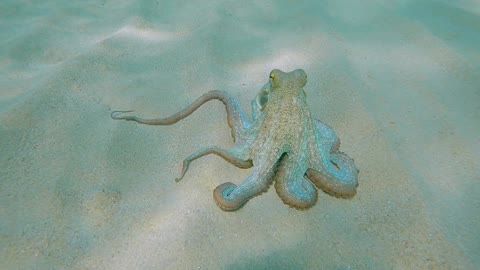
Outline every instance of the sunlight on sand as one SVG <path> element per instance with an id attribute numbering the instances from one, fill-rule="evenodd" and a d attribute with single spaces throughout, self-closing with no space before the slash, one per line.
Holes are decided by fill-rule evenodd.
<path id="1" fill-rule="evenodd" d="M 128 24 L 122 27 L 116 31 L 110 34 L 103 36 L 99 36 L 93 39 L 92 45 L 96 45 L 112 38 L 117 37 L 127 38 L 140 40 L 146 42 L 169 42 L 177 40 L 184 37 L 188 34 L 188 31 L 178 31 L 156 30 L 141 23 L 134 23 L 132 24 Z"/>
<path id="2" fill-rule="evenodd" d="M 185 35 L 185 32 L 172 32 L 142 28 L 136 26 L 130 25 L 126 25 L 113 34 L 114 35 L 124 36 L 130 38 L 134 38 L 150 42 L 157 42 L 172 41 L 177 39 Z"/>

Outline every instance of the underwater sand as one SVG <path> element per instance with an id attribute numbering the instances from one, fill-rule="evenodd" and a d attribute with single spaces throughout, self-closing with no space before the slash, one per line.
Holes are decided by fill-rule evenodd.
<path id="1" fill-rule="evenodd" d="M 99 1 L 26 1 L 2 0 L 0 8 L 0 269 L 471 269 L 480 264 L 480 168 L 480 5 L 474 1 L 372 1 L 301 1 L 201 1 Z M 222 103 L 213 101 L 174 126 L 147 126 L 125 121 L 112 121 L 110 111 L 131 109 L 143 117 L 168 116 L 210 89 L 224 89 L 236 96 L 246 110 L 274 67 L 287 71 L 302 67 L 310 77 L 305 89 L 313 116 L 331 125 L 342 140 L 341 150 L 354 158 L 360 171 L 358 193 L 351 199 L 337 199 L 320 191 L 317 205 L 306 211 L 297 211 L 283 204 L 273 189 L 253 199 L 237 212 L 221 212 L 211 196 L 214 188 L 225 181 L 240 183 L 250 170 L 241 170 L 212 155 L 196 161 L 180 184 L 173 181 L 179 174 L 182 160 L 198 148 L 210 145 L 233 146 Z"/>

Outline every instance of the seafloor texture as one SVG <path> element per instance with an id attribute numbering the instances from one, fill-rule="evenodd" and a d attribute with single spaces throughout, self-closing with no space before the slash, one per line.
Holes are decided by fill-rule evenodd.
<path id="1" fill-rule="evenodd" d="M 478 163 L 480 159 L 480 5 L 474 1 L 361 1 L 280 1 L 178 1 L 22 1 L 4 0 L 0 2 L 0 260 L 2 269 L 409 269 L 471 269 L 480 264 L 480 215 L 480 173 Z M 342 140 L 341 149 L 352 157 L 361 172 L 356 196 L 345 201 L 319 192 L 317 207 L 302 212 L 284 205 L 271 190 L 232 213 L 221 211 L 213 204 L 212 189 L 224 182 L 238 183 L 249 174 L 212 155 L 192 164 L 183 181 L 176 183 L 182 160 L 194 150 L 208 145 L 233 146 L 222 103 L 209 103 L 175 126 L 148 126 L 111 120 L 111 109 L 132 109 L 146 118 L 167 116 L 211 89 L 228 90 L 248 111 L 250 100 L 257 94 L 273 67 L 287 71 L 302 68 L 310 75 L 305 89 L 312 116 L 329 124 Z"/>

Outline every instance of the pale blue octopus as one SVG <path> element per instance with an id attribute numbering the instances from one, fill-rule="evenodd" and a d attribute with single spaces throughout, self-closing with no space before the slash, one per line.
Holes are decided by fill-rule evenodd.
<path id="1" fill-rule="evenodd" d="M 306 100 L 306 94 L 303 89 L 307 81 L 307 74 L 301 69 L 286 73 L 276 69 L 270 72 L 270 79 L 252 102 L 252 121 L 249 120 L 236 99 L 227 92 L 214 90 L 203 95 L 184 109 L 169 117 L 158 119 L 144 119 L 134 116 L 126 116 L 121 114 L 132 111 L 114 111 L 111 115 L 112 119 L 133 121 L 150 125 L 171 125 L 188 116 L 203 104 L 212 99 L 217 99 L 223 102 L 226 107 L 228 122 L 235 145 L 229 149 L 216 146 L 205 147 L 192 154 L 184 160 L 181 175 L 176 181 L 181 181 L 193 160 L 208 154 L 215 154 L 240 168 L 252 168 L 246 179 L 238 185 L 228 182 L 219 185 L 213 192 L 215 201 L 222 210 L 231 211 L 238 209 L 253 197 L 266 191 L 273 181 L 278 194 L 284 203 L 297 209 L 307 209 L 317 202 L 317 187 L 334 196 L 348 198 L 356 194 L 358 172 L 353 160 L 339 150 L 340 140 L 329 126 L 322 122 L 312 118 Z"/>

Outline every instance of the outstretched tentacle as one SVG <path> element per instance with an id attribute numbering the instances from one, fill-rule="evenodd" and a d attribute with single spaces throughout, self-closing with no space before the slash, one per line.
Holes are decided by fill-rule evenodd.
<path id="1" fill-rule="evenodd" d="M 171 125 L 187 117 L 202 105 L 210 100 L 215 99 L 222 101 L 226 107 L 228 124 L 231 129 L 232 127 L 232 136 L 234 139 L 241 138 L 244 132 L 251 124 L 246 116 L 237 100 L 226 91 L 213 90 L 206 93 L 182 110 L 166 118 L 146 119 L 135 116 L 125 115 L 121 115 L 125 113 L 133 111 L 113 111 L 110 116 L 115 120 L 121 120 L 134 121 L 142 124 L 153 125 Z"/>
<path id="2" fill-rule="evenodd" d="M 211 147 L 206 147 L 199 150 L 192 154 L 183 161 L 182 171 L 180 177 L 176 178 L 175 181 L 178 182 L 182 179 L 188 170 L 190 163 L 194 160 L 206 155 L 210 154 L 214 154 L 219 156 L 223 158 L 223 159 L 240 168 L 249 168 L 253 165 L 251 160 L 247 158 L 246 153 L 238 148 L 228 149 L 220 148 L 222 147 L 213 146 Z"/>

